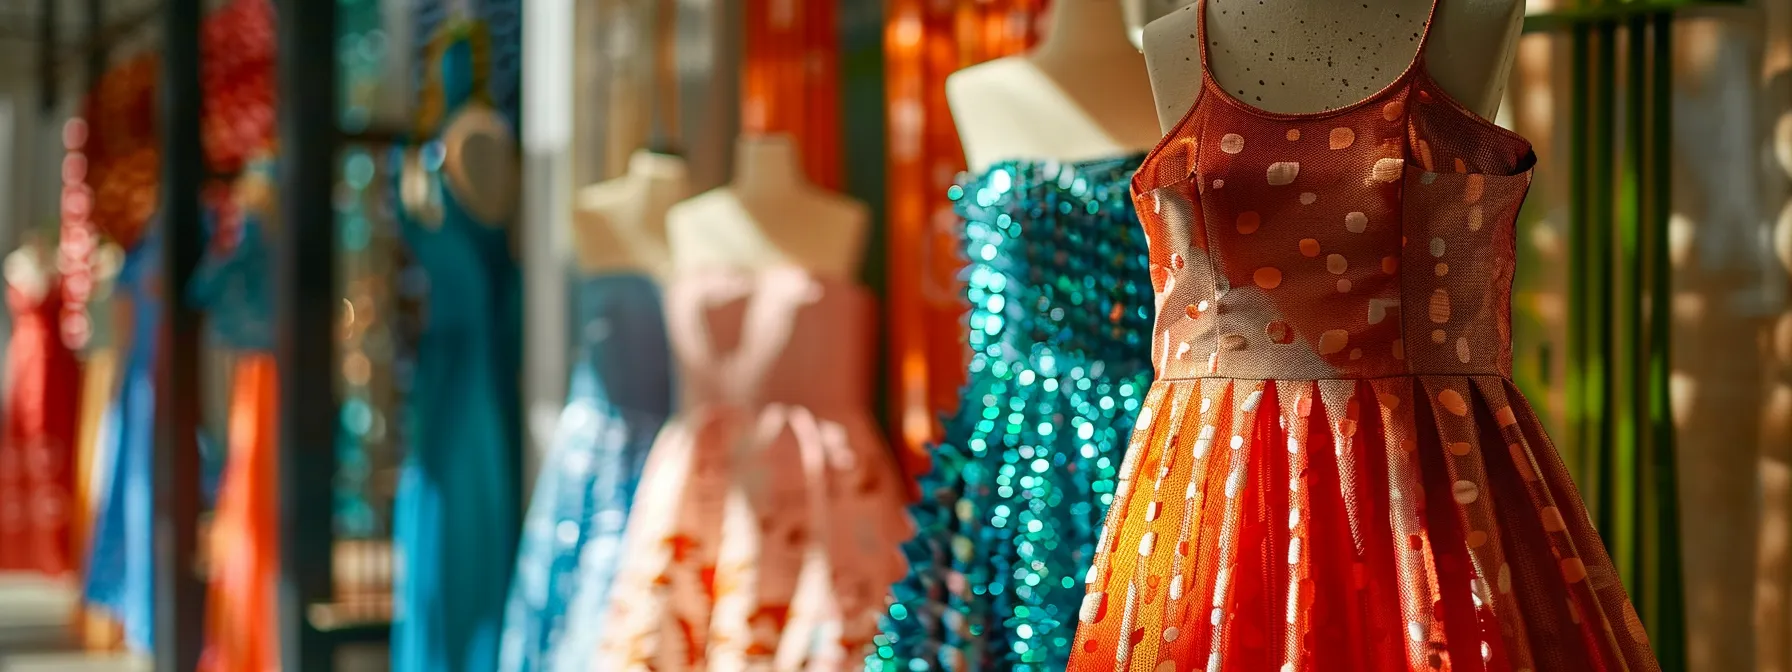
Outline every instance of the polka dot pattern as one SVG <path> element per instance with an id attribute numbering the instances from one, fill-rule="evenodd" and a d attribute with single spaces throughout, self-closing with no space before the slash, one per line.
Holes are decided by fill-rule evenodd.
<path id="1" fill-rule="evenodd" d="M 1555 497 L 1573 487 L 1529 406 L 1512 388 L 1509 334 L 1512 227 L 1530 183 L 1528 143 L 1468 114 L 1432 85 L 1421 71 L 1362 105 L 1319 116 L 1267 117 L 1208 95 L 1137 175 L 1134 192 L 1157 266 L 1176 269 L 1158 286 L 1160 311 L 1152 349 L 1159 377 L 1145 403 L 1154 421 L 1134 435 L 1086 590 L 1103 602 L 1080 627 L 1070 671 L 1322 670 L 1325 661 L 1348 660 L 1365 669 L 1439 669 L 1470 658 L 1498 670 L 1599 669 L 1658 670 L 1641 633 L 1622 626 L 1628 605 L 1579 500 Z M 1529 639 L 1543 630 L 1553 634 L 1546 647 Z"/>

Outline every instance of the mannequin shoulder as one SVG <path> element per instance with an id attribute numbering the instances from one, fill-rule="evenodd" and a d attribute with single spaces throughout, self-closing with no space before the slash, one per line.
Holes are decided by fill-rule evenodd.
<path id="1" fill-rule="evenodd" d="M 1200 38 L 1201 3 L 1191 3 L 1146 25 L 1142 39 L 1143 50 L 1161 131 L 1168 132 L 1197 101 L 1203 84 Z"/>
<path id="2" fill-rule="evenodd" d="M 869 206 L 863 202 L 845 195 L 815 188 L 811 193 L 812 203 L 818 214 L 830 220 L 856 225 L 868 222 L 870 215 Z"/>
<path id="3" fill-rule="evenodd" d="M 964 68 L 947 75 L 945 85 L 946 97 L 955 121 L 963 121 L 966 117 L 987 116 L 990 103 L 1000 103 L 1008 96 L 1022 93 L 1028 87 L 1021 83 L 1039 78 L 1038 68 L 1025 56 L 1007 56 Z"/>
<path id="4" fill-rule="evenodd" d="M 1040 143 L 1030 124 L 1020 123 L 1029 116 L 1067 109 L 1064 101 L 1050 99 L 1058 91 L 1033 62 L 1023 56 L 1008 56 L 963 69 L 948 75 L 945 86 L 947 102 L 968 163 L 974 169 L 998 160 L 1016 158 L 1037 152 Z"/>
<path id="5" fill-rule="evenodd" d="M 626 176 L 588 185 L 580 189 L 575 195 L 575 209 L 581 211 L 604 211 L 613 209 L 636 200 L 638 195 L 633 183 Z"/>
<path id="6" fill-rule="evenodd" d="M 1525 13 L 1523 0 L 1450 0 L 1439 5 L 1431 31 L 1425 62 L 1429 76 L 1445 91 L 1482 116 L 1490 118 L 1498 109 L 1516 53 Z"/>

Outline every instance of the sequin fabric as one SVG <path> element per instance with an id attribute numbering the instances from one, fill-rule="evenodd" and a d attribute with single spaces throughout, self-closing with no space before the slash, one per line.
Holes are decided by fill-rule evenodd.
<path id="1" fill-rule="evenodd" d="M 1089 573 L 1070 671 L 1465 670 L 1531 671 L 1658 670 L 1645 634 L 1571 480 L 1532 410 L 1510 381 L 1510 289 L 1514 260 L 1514 224 L 1535 163 L 1530 144 L 1458 105 L 1425 74 L 1422 58 L 1379 94 L 1337 111 L 1306 115 L 1269 114 L 1233 99 L 1207 75 L 1199 102 L 1137 171 L 1133 192 L 1150 244 L 1152 277 L 1159 304 L 1152 354 L 1158 374 L 1137 421 L 1100 549 Z"/>
<path id="2" fill-rule="evenodd" d="M 922 500 L 911 507 L 920 532 L 904 546 L 912 570 L 894 590 L 868 671 L 917 672 L 925 670 L 1028 672 L 1064 669 L 1074 632 L 1080 573 L 1092 557 L 1103 513 L 1114 491 L 1120 453 L 1149 382 L 1148 345 L 1153 306 L 1144 239 L 1126 189 L 1141 156 L 1074 163 L 1006 162 L 962 179 L 947 192 L 964 224 L 970 360 L 959 409 L 945 421 L 944 439 L 933 451 L 932 471 L 922 478 Z"/>

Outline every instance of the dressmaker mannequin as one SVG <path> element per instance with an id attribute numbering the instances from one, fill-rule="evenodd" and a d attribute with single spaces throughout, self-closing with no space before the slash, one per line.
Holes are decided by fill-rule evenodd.
<path id="1" fill-rule="evenodd" d="M 1206 6 L 1209 65 L 1217 82 L 1240 101 L 1273 113 L 1311 113 L 1339 108 L 1367 98 L 1401 76 L 1413 59 L 1433 0 L 1379 0 L 1369 3 L 1310 0 L 1204 0 L 1156 20 L 1145 28 L 1144 49 L 1161 127 L 1168 132 L 1196 102 L 1203 82 L 1199 40 L 1200 7 Z M 1439 4 L 1423 67 L 1445 92 L 1485 118 L 1496 114 L 1516 50 L 1523 16 L 1523 0 L 1436 0 Z"/>
<path id="2" fill-rule="evenodd" d="M 7 284 L 17 289 L 35 302 L 43 298 L 50 287 L 52 270 L 54 266 L 45 247 L 34 234 L 28 234 L 27 239 L 18 249 L 6 255 L 4 262 L 4 274 Z"/>
<path id="3" fill-rule="evenodd" d="M 630 157 L 626 174 L 619 177 L 586 187 L 578 193 L 572 231 L 577 263 L 584 272 L 594 274 L 605 272 L 638 271 L 663 280 L 671 271 L 671 254 L 667 240 L 666 219 L 669 208 L 690 195 L 686 163 L 681 157 L 644 150 L 637 151 Z"/>
<path id="4" fill-rule="evenodd" d="M 1150 148 L 1160 137 L 1150 114 L 1151 84 L 1136 45 L 1129 40 L 1120 0 L 1060 0 L 1052 5 L 1051 20 L 1042 42 L 1028 54 L 998 59 L 953 73 L 946 81 L 947 97 L 970 168 L 980 171 L 996 161 L 1020 158 L 1067 161 L 1118 156 Z"/>
<path id="5" fill-rule="evenodd" d="M 792 264 L 829 277 L 856 278 L 861 263 L 869 221 L 868 207 L 860 202 L 813 186 L 804 178 L 796 145 L 788 135 L 743 137 L 737 146 L 733 182 L 671 206 L 665 218 L 674 269 L 696 271 L 720 267 L 755 270 Z"/>

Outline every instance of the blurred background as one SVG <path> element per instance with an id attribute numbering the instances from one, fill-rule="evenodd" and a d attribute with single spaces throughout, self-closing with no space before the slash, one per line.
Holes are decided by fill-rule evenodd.
<path id="1" fill-rule="evenodd" d="M 638 148 L 676 147 L 694 193 L 729 182 L 739 135 L 791 137 L 810 181 L 868 204 L 872 223 L 861 280 L 878 298 L 875 415 L 903 465 L 922 464 L 966 370 L 959 239 L 947 191 L 964 165 L 942 86 L 951 71 L 1029 48 L 1045 24 L 1048 0 L 0 0 L 0 244 L 7 256 L 5 442 L 21 447 L 61 441 L 74 457 L 49 480 L 0 479 L 0 517 L 57 520 L 66 554 L 25 557 L 26 538 L 0 536 L 0 670 L 192 669 L 205 640 L 208 586 L 220 586 L 213 545 L 279 538 L 278 594 L 270 597 L 286 668 L 385 669 L 391 644 L 394 516 L 401 463 L 416 439 L 400 419 L 419 394 L 417 346 L 427 314 L 443 310 L 442 283 L 430 285 L 399 215 L 407 160 L 441 164 L 444 40 L 472 43 L 473 87 L 514 135 L 518 168 L 499 268 L 517 278 L 514 309 L 490 314 L 517 335 L 493 359 L 518 519 L 563 412 L 579 341 L 575 225 L 586 187 L 625 175 Z M 1516 380 L 1544 412 L 1668 670 L 1792 670 L 1792 1 L 1532 0 L 1499 122 L 1534 141 L 1541 166 L 1520 224 L 1514 335 Z M 231 257 L 271 288 L 225 329 L 193 295 L 226 232 L 258 215 L 272 232 L 263 255 Z M 275 443 L 278 498 L 237 535 L 210 535 L 237 443 Z M 128 619 L 94 596 L 94 573 L 154 587 L 151 611 Z M 143 519 L 115 556 L 94 552 L 111 515 Z M 246 374 L 271 355 L 280 362 L 280 380 Z M 129 481 L 121 505 L 99 491 Z M 215 292 L 228 304 L 246 280 Z"/>

